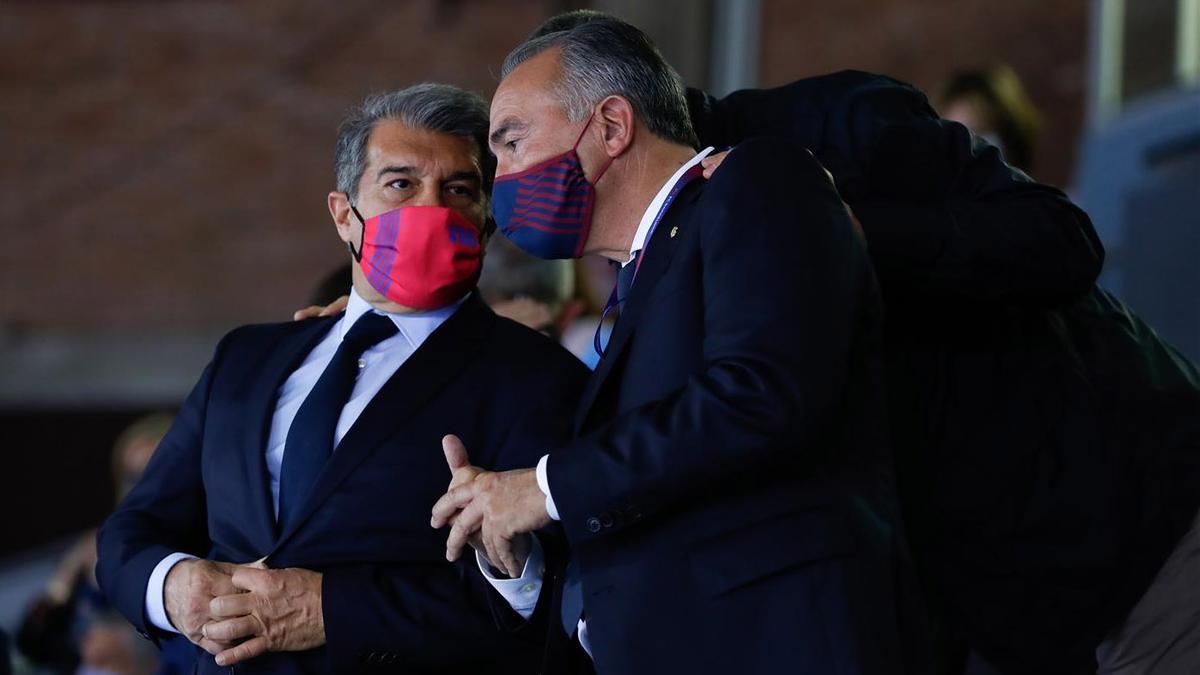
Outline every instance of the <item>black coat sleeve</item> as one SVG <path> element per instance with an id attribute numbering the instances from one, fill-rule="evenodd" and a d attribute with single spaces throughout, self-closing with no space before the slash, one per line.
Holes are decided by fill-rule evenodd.
<path id="1" fill-rule="evenodd" d="M 636 516 L 594 534 L 585 525 L 591 513 L 627 513 L 647 515 L 686 503 L 689 499 L 741 477 L 808 464 L 801 448 L 816 454 L 840 413 L 852 347 L 875 283 L 862 241 L 853 231 L 841 202 L 818 163 L 798 146 L 773 139 L 757 139 L 738 147 L 707 186 L 698 203 L 699 253 L 702 272 L 703 339 L 704 369 L 691 377 L 682 389 L 660 400 L 626 411 L 609 423 L 550 456 L 547 468 L 557 507 L 572 545 L 636 525 Z"/>
<path id="2" fill-rule="evenodd" d="M 703 142 L 721 146 L 759 135 L 784 136 L 811 150 L 834 177 L 840 193 L 863 225 L 884 292 L 890 298 L 934 302 L 947 299 L 1057 307 L 1082 297 L 1093 285 L 1103 264 L 1103 249 L 1087 215 L 1055 188 L 1039 184 L 1004 162 L 998 150 L 955 123 L 939 119 L 921 91 L 886 77 L 848 72 L 796 82 L 776 89 L 740 91 L 719 101 L 692 89 L 688 100 Z"/>
<path id="3" fill-rule="evenodd" d="M 172 426 L 155 451 L 142 477 L 104 524 L 98 536 L 97 580 L 106 597 L 141 633 L 158 637 L 163 633 L 151 625 L 145 614 L 145 600 L 147 584 L 153 570 L 162 559 L 177 551 L 203 558 L 210 548 L 207 524 L 207 506 L 201 471 L 201 454 L 205 421 L 211 382 L 223 351 L 223 340 L 210 363 L 184 403 Z"/>

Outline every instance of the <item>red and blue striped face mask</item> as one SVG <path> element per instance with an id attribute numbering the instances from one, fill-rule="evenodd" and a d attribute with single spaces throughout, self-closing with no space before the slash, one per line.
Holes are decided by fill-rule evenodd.
<path id="1" fill-rule="evenodd" d="M 403 306 L 423 310 L 439 309 L 461 299 L 474 288 L 480 274 L 482 249 L 478 229 L 459 213 L 449 208 L 434 206 L 412 206 L 395 209 L 365 220 L 352 204 L 351 209 L 363 224 L 363 235 L 361 247 L 356 251 L 352 243 L 348 244 L 352 255 L 360 265 L 368 283 L 382 295 Z"/>
<path id="2" fill-rule="evenodd" d="M 576 150 L 591 122 L 590 117 L 571 149 L 525 170 L 496 177 L 492 193 L 492 214 L 499 228 L 508 239 L 526 252 L 543 259 L 580 258 L 589 234 L 595 198 L 595 185 L 614 160 L 610 157 L 592 181 L 588 181 Z"/>

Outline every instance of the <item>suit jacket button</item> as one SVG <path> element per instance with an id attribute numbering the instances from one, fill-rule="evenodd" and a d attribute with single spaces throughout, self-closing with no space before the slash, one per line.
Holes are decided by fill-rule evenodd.
<path id="1" fill-rule="evenodd" d="M 596 533 L 600 531 L 602 527 L 601 521 L 595 517 L 591 517 L 587 519 L 586 524 L 589 531 L 593 533 Z"/>
<path id="2" fill-rule="evenodd" d="M 608 528 L 612 527 L 614 523 L 614 519 L 612 515 L 608 513 L 603 513 L 600 517 L 601 523 L 604 528 Z"/>

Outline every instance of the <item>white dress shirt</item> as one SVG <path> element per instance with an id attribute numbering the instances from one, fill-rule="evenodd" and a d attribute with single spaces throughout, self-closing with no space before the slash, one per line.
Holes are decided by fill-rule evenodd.
<path id="1" fill-rule="evenodd" d="M 526 619 L 531 616 L 542 586 L 544 567 L 541 546 L 535 535 L 533 546 L 521 577 L 514 579 L 500 579 L 495 576 L 483 558 L 477 552 L 477 562 L 483 575 L 516 612 Z M 686 172 L 698 164 L 715 149 L 711 146 L 704 149 L 683 165 L 664 183 L 643 214 L 631 244 L 629 259 L 622 266 L 632 263 L 642 249 L 672 189 Z M 545 495 L 545 504 L 548 515 L 553 520 L 561 520 L 551 493 L 547 475 L 548 454 L 541 457 L 536 468 L 536 478 L 539 488 Z M 581 619 L 577 627 L 579 640 L 585 651 L 591 656 L 590 646 L 587 637 L 586 619 Z"/>
<path id="2" fill-rule="evenodd" d="M 288 431 L 300 407 L 332 359 L 343 338 L 357 320 L 369 311 L 389 317 L 398 328 L 398 332 L 365 351 L 359 361 L 359 371 L 349 399 L 343 408 L 336 426 L 334 448 L 340 442 L 372 399 L 403 364 L 443 322 L 461 306 L 462 301 L 433 311 L 415 314 L 391 314 L 376 310 L 352 288 L 346 310 L 337 323 L 288 377 L 279 389 L 271 422 L 265 457 L 274 509 L 278 517 L 280 474 Z M 154 569 L 148 582 L 145 601 L 147 616 L 153 625 L 165 631 L 178 632 L 171 624 L 165 611 L 163 593 L 166 576 L 172 567 L 181 560 L 196 557 L 183 553 L 173 553 L 162 560 Z"/>

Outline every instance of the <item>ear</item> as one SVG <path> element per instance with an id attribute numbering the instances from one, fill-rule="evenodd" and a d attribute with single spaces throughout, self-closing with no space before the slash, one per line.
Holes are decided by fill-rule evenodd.
<path id="1" fill-rule="evenodd" d="M 636 117 L 632 104 L 622 96 L 616 95 L 611 95 L 602 100 L 597 106 L 594 113 L 598 122 L 597 127 L 602 134 L 602 141 L 606 153 L 610 158 L 614 158 L 622 154 L 632 143 L 634 138 Z"/>
<path id="2" fill-rule="evenodd" d="M 336 191 L 328 193 L 327 202 L 330 213 L 340 238 L 347 243 L 356 242 L 357 238 L 355 235 L 358 230 L 355 226 L 358 222 L 351 212 L 349 200 L 346 193 Z"/>

